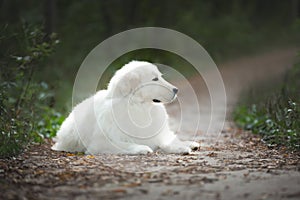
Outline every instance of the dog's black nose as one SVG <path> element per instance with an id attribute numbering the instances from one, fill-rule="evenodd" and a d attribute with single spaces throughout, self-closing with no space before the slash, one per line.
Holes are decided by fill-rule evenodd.
<path id="1" fill-rule="evenodd" d="M 173 91 L 176 95 L 178 91 L 178 89 L 177 88 L 173 88 Z"/>

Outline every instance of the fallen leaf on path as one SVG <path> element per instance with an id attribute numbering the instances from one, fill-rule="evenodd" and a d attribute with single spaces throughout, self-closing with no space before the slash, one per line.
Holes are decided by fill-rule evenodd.
<path id="1" fill-rule="evenodd" d="M 213 152 L 210 153 L 205 156 L 213 157 L 217 157 L 217 153 Z"/>
<path id="2" fill-rule="evenodd" d="M 126 187 L 130 187 L 128 188 L 135 187 L 141 186 L 141 182 L 137 182 L 133 183 L 127 183 L 122 186 Z"/>
<path id="3" fill-rule="evenodd" d="M 119 193 L 126 193 L 128 192 L 124 189 L 121 188 L 117 189 L 112 190 L 112 192 Z"/>
<path id="4" fill-rule="evenodd" d="M 92 155 L 87 155 L 86 158 L 90 159 L 94 159 L 96 157 Z"/>

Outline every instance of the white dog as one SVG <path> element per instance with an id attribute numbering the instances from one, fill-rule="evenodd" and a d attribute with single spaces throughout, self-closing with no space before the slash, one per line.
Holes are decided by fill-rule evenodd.
<path id="1" fill-rule="evenodd" d="M 178 89 L 163 79 L 161 74 L 155 65 L 147 62 L 137 61 L 132 61 L 124 66 L 115 73 L 108 86 L 108 90 L 100 90 L 96 94 L 77 105 L 63 123 L 54 140 L 56 143 L 52 146 L 52 150 L 74 152 L 84 152 L 88 154 L 111 153 L 138 154 L 143 154 L 152 153 L 155 149 L 159 148 L 168 153 L 180 153 L 187 154 L 200 146 L 197 142 L 179 140 L 175 134 L 170 129 L 168 123 L 168 116 L 163 103 L 167 103 L 171 102 L 176 98 Z"/>

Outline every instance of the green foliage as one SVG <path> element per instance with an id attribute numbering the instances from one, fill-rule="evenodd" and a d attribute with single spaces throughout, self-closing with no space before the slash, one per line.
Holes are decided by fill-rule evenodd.
<path id="1" fill-rule="evenodd" d="M 54 96 L 49 89 L 48 85 L 44 82 L 39 83 L 33 80 L 34 71 L 39 69 L 43 61 L 53 52 L 54 46 L 59 42 L 52 34 L 48 39 L 42 31 L 40 27 L 28 26 L 23 23 L 22 32 L 19 34 L 11 34 L 16 30 L 4 30 L 4 35 L 1 39 L 1 44 L 16 41 L 10 44 L 10 48 L 3 54 L 1 59 L 0 74 L 0 128 L 1 132 L 0 137 L 0 157 L 4 157 L 14 155 L 20 152 L 25 146 L 31 142 L 41 142 L 43 137 L 53 136 L 53 131 L 58 127 L 53 125 L 55 123 L 60 124 L 60 116 L 55 116 L 49 121 L 46 117 L 50 112 L 55 112 L 48 108 Z M 47 126 L 52 122 L 52 127 Z M 46 125 L 43 128 L 42 124 Z"/>
<path id="2" fill-rule="evenodd" d="M 57 135 L 56 134 L 56 133 L 58 130 L 63 121 L 64 121 L 65 117 L 58 112 L 53 109 L 48 108 L 47 110 L 46 108 L 46 114 L 42 115 L 42 119 L 37 123 L 36 135 L 37 134 L 42 138 L 51 138 Z"/>
<path id="3" fill-rule="evenodd" d="M 280 96 L 268 101 L 266 104 L 266 108 L 262 107 L 258 108 L 254 103 L 251 107 L 242 106 L 236 109 L 235 114 L 235 120 L 238 125 L 247 130 L 251 130 L 254 134 L 255 133 L 262 135 L 263 141 L 267 142 L 270 146 L 281 145 L 300 150 L 300 106 L 291 100 L 284 99 Z"/>
<path id="4" fill-rule="evenodd" d="M 262 139 L 271 146 L 285 146 L 294 149 L 300 150 L 300 106 L 299 102 L 300 94 L 299 95 L 300 85 L 299 79 L 300 75 L 300 64 L 296 64 L 294 68 L 289 71 L 285 82 L 280 92 L 270 95 L 259 103 L 252 104 L 251 106 L 243 105 L 237 107 L 234 113 L 234 120 L 239 126 L 247 130 L 250 130 L 254 133 L 262 135 Z"/>

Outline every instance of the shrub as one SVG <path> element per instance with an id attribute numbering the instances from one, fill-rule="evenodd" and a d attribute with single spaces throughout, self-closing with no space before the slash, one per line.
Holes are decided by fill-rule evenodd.
<path id="1" fill-rule="evenodd" d="M 247 130 L 250 130 L 254 133 L 262 135 L 262 140 L 270 146 L 285 146 L 291 149 L 300 150 L 300 107 L 299 103 L 300 93 L 299 95 L 300 87 L 300 83 L 299 79 L 300 75 L 300 63 L 298 63 L 288 72 L 284 83 L 280 91 L 278 91 L 273 94 L 269 94 L 267 98 L 260 100 L 261 102 L 250 105 L 245 105 L 243 104 L 237 107 L 234 113 L 234 120 L 239 126 Z"/>
<path id="2" fill-rule="evenodd" d="M 31 142 L 41 142 L 43 137 L 48 137 L 53 135 L 53 130 L 58 128 L 55 126 L 49 127 L 49 124 L 60 123 L 60 118 L 49 106 L 53 100 L 53 96 L 48 86 L 45 82 L 36 82 L 33 77 L 35 70 L 41 67 L 46 58 L 50 56 L 54 49 L 54 47 L 58 42 L 54 34 L 48 37 L 43 32 L 41 28 L 23 23 L 22 29 L 9 29 L 6 27 L 1 31 L 4 33 L 0 40 L 0 45 L 6 45 L 7 51 L 2 54 L 0 69 L 0 131 L 0 157 L 5 157 L 14 155 L 20 152 L 25 146 Z M 50 114 L 55 114 L 53 119 L 46 118 Z M 17 30 L 20 33 L 16 34 Z"/>

